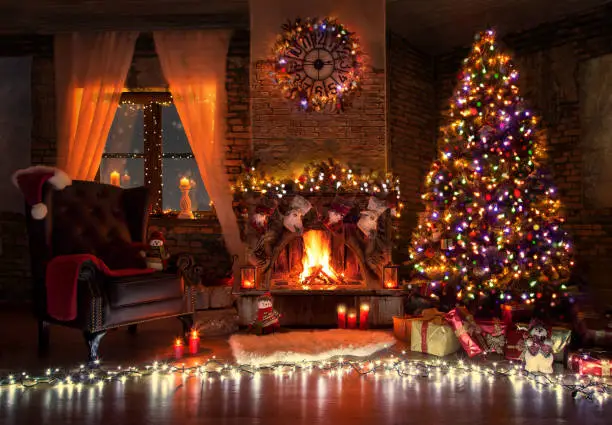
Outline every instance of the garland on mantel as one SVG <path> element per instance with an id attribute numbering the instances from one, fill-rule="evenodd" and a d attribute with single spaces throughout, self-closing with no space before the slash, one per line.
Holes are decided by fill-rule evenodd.
<path id="1" fill-rule="evenodd" d="M 281 198 L 285 195 L 297 193 L 346 194 L 364 193 L 375 196 L 394 196 L 398 201 L 398 208 L 404 207 L 400 200 L 400 179 L 391 173 L 382 173 L 374 171 L 366 172 L 358 168 L 336 162 L 332 158 L 327 161 L 312 162 L 304 167 L 303 171 L 293 178 L 280 178 L 269 175 L 257 169 L 255 165 L 245 164 L 242 173 L 232 187 L 233 192 L 238 195 L 250 192 L 260 193 Z"/>

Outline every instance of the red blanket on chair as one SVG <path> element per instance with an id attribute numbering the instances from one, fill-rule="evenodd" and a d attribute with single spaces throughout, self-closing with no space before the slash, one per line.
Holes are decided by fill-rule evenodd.
<path id="1" fill-rule="evenodd" d="M 75 319 L 77 314 L 77 284 L 79 272 L 83 263 L 90 261 L 103 273 L 109 277 L 120 277 L 141 275 L 153 273 L 155 269 L 132 269 L 110 270 L 103 261 L 94 255 L 86 254 L 77 254 L 75 255 L 67 255 L 55 257 L 48 263 L 46 271 L 47 309 L 48 314 L 55 319 L 63 321 L 70 321 Z"/>

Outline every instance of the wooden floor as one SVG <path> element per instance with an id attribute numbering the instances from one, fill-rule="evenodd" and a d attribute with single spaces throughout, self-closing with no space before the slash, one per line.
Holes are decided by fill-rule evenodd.
<path id="1" fill-rule="evenodd" d="M 537 391 L 527 385 L 519 386 L 508 381 L 478 382 L 471 380 L 437 383 L 417 380 L 411 382 L 393 377 L 328 377 L 315 371 L 288 377 L 265 375 L 260 377 L 209 381 L 159 378 L 150 377 L 107 384 L 103 387 L 85 387 L 79 391 L 42 388 L 27 389 L 7 388 L 0 389 L 0 424 L 186 424 L 290 424 L 381 425 L 422 424 L 487 424 L 612 424 L 612 401 L 602 406 L 582 400 L 573 400 L 567 392 Z M 54 327 L 51 358 L 41 361 L 35 354 L 35 323 L 28 316 L 13 309 L 4 308 L 0 313 L 0 372 L 25 370 L 29 372 L 55 366 L 78 365 L 86 352 L 77 332 Z M 171 320 L 143 325 L 135 338 L 124 331 L 113 332 L 104 339 L 101 351 L 107 363 L 126 366 L 168 357 L 171 352 L 171 342 L 180 330 L 179 321 Z M 232 358 L 225 339 L 204 340 L 205 354 L 213 353 L 220 358 Z"/>

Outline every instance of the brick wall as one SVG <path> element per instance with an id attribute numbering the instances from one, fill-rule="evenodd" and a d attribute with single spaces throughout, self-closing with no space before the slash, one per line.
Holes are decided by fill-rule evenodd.
<path id="1" fill-rule="evenodd" d="M 542 119 L 542 127 L 547 135 L 549 156 L 548 165 L 552 170 L 564 207 L 564 214 L 567 220 L 565 227 L 573 238 L 577 263 L 575 274 L 578 279 L 584 279 L 603 302 L 612 302 L 612 287 L 609 283 L 609 265 L 612 260 L 612 208 L 595 207 L 585 197 L 585 189 L 590 171 L 585 163 L 585 132 L 592 129 L 584 126 L 581 111 L 584 106 L 580 90 L 584 82 L 583 71 L 589 61 L 612 53 L 612 30 L 608 23 L 612 17 L 612 6 L 605 6 L 591 12 L 552 24 L 504 37 L 503 41 L 513 54 L 520 73 L 519 87 L 527 102 Z M 439 109 L 443 114 L 446 109 L 461 61 L 468 51 L 463 50 L 438 58 L 436 82 Z M 608 88 L 603 83 L 599 89 L 603 91 Z M 606 140 L 610 140 L 610 135 L 601 134 Z"/>
<path id="2" fill-rule="evenodd" d="M 345 112 L 340 114 L 328 112 L 306 114 L 292 101 L 286 100 L 275 85 L 271 77 L 272 65 L 266 62 L 260 61 L 255 66 L 251 87 L 253 156 L 260 161 L 260 168 L 277 175 L 292 176 L 310 161 L 326 160 L 330 157 L 365 169 L 385 170 L 385 135 L 386 131 L 385 110 L 385 74 L 383 70 L 367 70 L 363 83 L 363 90 L 355 96 L 354 102 Z"/>
<path id="3" fill-rule="evenodd" d="M 405 201 L 405 208 L 401 219 L 399 253 L 407 254 L 406 246 L 416 223 L 417 212 L 422 211 L 423 207 L 420 197 L 424 183 L 425 177 L 436 154 L 436 106 L 434 84 L 434 63 L 433 58 L 413 48 L 405 39 L 392 33 L 388 35 L 387 73 L 388 111 L 387 121 L 388 129 L 388 154 L 389 168 L 400 177 L 402 197 Z"/>

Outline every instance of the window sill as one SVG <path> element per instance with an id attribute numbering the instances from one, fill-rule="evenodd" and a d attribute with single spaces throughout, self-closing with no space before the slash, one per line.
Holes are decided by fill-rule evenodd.
<path id="1" fill-rule="evenodd" d="M 175 216 L 149 216 L 149 224 L 160 225 L 167 225 L 191 227 L 196 227 L 216 225 L 218 226 L 218 220 L 216 214 L 212 211 L 205 211 L 199 213 L 197 218 L 191 219 L 182 219 Z"/>

